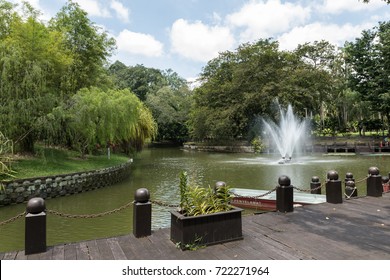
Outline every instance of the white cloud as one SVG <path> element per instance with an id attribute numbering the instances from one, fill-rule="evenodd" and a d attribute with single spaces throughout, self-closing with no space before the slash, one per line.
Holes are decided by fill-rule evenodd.
<path id="1" fill-rule="evenodd" d="M 160 57 L 163 53 L 163 44 L 150 35 L 149 34 L 137 33 L 124 29 L 116 38 L 118 49 L 120 51 L 126 52 L 135 55 L 142 55 L 148 57 Z"/>
<path id="2" fill-rule="evenodd" d="M 124 6 L 121 2 L 114 0 L 112 0 L 110 4 L 110 8 L 114 10 L 118 18 L 122 21 L 126 23 L 130 22 L 129 21 L 129 9 Z"/>
<path id="3" fill-rule="evenodd" d="M 112 16 L 111 15 L 108 9 L 100 4 L 98 0 L 77 0 L 73 2 L 77 2 L 80 6 L 81 8 L 87 12 L 89 16 L 103 17 L 107 18 Z"/>
<path id="4" fill-rule="evenodd" d="M 244 29 L 240 36 L 242 42 L 245 42 L 274 36 L 276 34 L 289 30 L 295 26 L 298 26 L 305 23 L 310 17 L 311 11 L 311 7 L 303 7 L 300 5 L 287 2 L 283 3 L 279 0 L 271 0 L 265 1 L 257 0 L 253 0 L 246 4 L 237 12 L 227 16 L 227 22 L 233 27 L 245 28 Z"/>
<path id="5" fill-rule="evenodd" d="M 234 38 L 230 31 L 227 27 L 217 26 L 208 26 L 199 21 L 191 23 L 183 19 L 179 19 L 174 22 L 170 32 L 170 36 L 172 47 L 172 52 L 176 53 L 182 56 L 195 61 L 206 62 L 217 56 L 219 52 L 231 49 L 235 44 Z"/>
<path id="6" fill-rule="evenodd" d="M 367 4 L 362 2 L 364 1 L 360 0 L 324 0 L 322 6 L 321 4 L 318 8 L 319 13 L 339 14 L 343 12 L 369 11 L 376 10 L 384 6 L 386 6 L 386 3 L 382 0 L 372 0 Z"/>
<path id="7" fill-rule="evenodd" d="M 345 24 L 340 26 L 335 24 L 328 24 L 316 22 L 315 23 L 309 24 L 305 26 L 293 28 L 291 31 L 280 36 L 278 39 L 281 49 L 292 50 L 296 48 L 299 44 L 303 44 L 309 42 L 319 41 L 324 40 L 328 41 L 332 44 L 339 46 L 343 46 L 346 41 L 352 41 L 361 35 L 362 30 L 371 28 L 371 24 L 357 25 Z"/>

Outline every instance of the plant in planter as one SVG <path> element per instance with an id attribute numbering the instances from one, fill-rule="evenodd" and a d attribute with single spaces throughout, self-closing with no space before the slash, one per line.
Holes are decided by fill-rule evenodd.
<path id="1" fill-rule="evenodd" d="M 242 239 L 242 223 L 241 219 L 242 209 L 237 208 L 230 205 L 230 201 L 232 197 L 228 187 L 223 184 L 215 188 L 205 188 L 197 186 L 189 186 L 188 181 L 187 174 L 183 171 L 180 176 L 180 208 L 176 211 L 171 211 L 171 240 L 183 249 L 187 248 L 189 244 L 195 244 L 201 246 Z"/>

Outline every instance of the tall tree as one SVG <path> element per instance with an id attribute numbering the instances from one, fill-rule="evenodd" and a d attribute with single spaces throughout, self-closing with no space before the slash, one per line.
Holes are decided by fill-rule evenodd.
<path id="1" fill-rule="evenodd" d="M 284 106 L 292 103 L 299 115 L 304 116 L 307 111 L 319 110 L 318 96 L 326 97 L 330 90 L 331 78 L 329 72 L 317 66 L 315 67 L 303 58 L 303 51 L 289 52 L 279 50 L 278 42 L 269 40 L 260 40 L 254 43 L 241 45 L 235 52 L 225 52 L 209 62 L 202 72 L 201 79 L 202 85 L 196 89 L 194 97 L 195 102 L 191 113 L 190 124 L 192 136 L 198 139 L 211 138 L 246 138 L 257 116 L 277 118 L 277 111 L 273 105 L 276 98 Z"/>
<path id="2" fill-rule="evenodd" d="M 186 86 L 176 89 L 166 86 L 155 92 L 148 93 L 145 103 L 150 109 L 158 125 L 158 134 L 156 139 L 160 141 L 165 141 L 182 142 L 188 139 L 188 133 L 187 126 L 188 116 L 191 104 L 191 91 Z"/>
<path id="3" fill-rule="evenodd" d="M 389 78 L 390 74 L 390 51 L 389 47 L 390 39 L 390 22 L 382 22 L 376 27 L 370 30 L 364 30 L 360 38 L 356 38 L 355 42 L 350 42 L 346 44 L 346 60 L 350 68 L 349 78 L 351 88 L 359 93 L 361 100 L 367 101 L 369 105 L 367 109 L 373 114 L 378 114 L 389 122 L 390 114 L 390 82 Z"/>
<path id="4" fill-rule="evenodd" d="M 114 77 L 114 81 L 116 86 L 120 89 L 124 89 L 126 88 L 135 93 L 141 100 L 141 101 L 145 101 L 148 93 L 151 92 L 156 91 L 167 84 L 167 81 L 161 71 L 161 70 L 153 68 L 149 68 L 142 65 L 128 66 L 130 67 L 125 66 L 122 62 L 117 61 L 109 67 L 109 71 Z"/>
<path id="5" fill-rule="evenodd" d="M 56 32 L 51 32 L 43 23 L 38 20 L 39 13 L 26 2 L 23 7 L 23 18 L 11 12 L 12 16 L 6 21 L 10 31 L 4 33 L 3 38 L 0 42 L 0 129 L 24 152 L 33 152 L 41 118 L 50 112 L 56 102 L 55 91 L 61 76 L 65 74 L 64 70 L 70 65 L 71 59 L 67 54 L 62 45 L 61 35 Z M 0 5 L 8 12 L 10 5 Z"/>
<path id="6" fill-rule="evenodd" d="M 49 27 L 53 30 L 60 32 L 65 35 L 65 45 L 72 55 L 73 61 L 68 73 L 65 77 L 68 85 L 67 94 L 73 94 L 82 88 L 98 85 L 102 87 L 109 82 L 105 68 L 107 65 L 107 60 L 115 48 L 115 40 L 109 36 L 107 32 L 103 30 L 89 20 L 86 12 L 80 8 L 78 4 L 69 0 L 50 22 Z"/>

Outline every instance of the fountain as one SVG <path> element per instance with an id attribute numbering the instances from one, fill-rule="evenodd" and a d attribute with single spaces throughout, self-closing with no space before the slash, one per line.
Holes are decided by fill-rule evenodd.
<path id="1" fill-rule="evenodd" d="M 278 125 L 271 121 L 263 120 L 264 125 L 267 132 L 271 135 L 274 142 L 281 156 L 281 158 L 278 163 L 283 164 L 291 161 L 295 148 L 298 146 L 304 135 L 306 126 L 306 122 L 300 120 L 294 115 L 293 110 L 291 105 L 288 105 L 287 111 L 285 112 L 280 108 L 280 121 Z"/>

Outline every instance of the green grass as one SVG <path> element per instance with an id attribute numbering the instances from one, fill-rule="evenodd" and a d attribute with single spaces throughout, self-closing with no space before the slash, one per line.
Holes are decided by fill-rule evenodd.
<path id="1" fill-rule="evenodd" d="M 112 154 L 109 160 L 106 154 L 102 155 L 89 155 L 84 159 L 80 159 L 78 152 L 63 149 L 51 148 L 37 147 L 35 156 L 25 157 L 16 156 L 16 161 L 12 164 L 13 174 L 14 178 L 7 178 L 10 179 L 19 179 L 70 173 L 93 170 L 118 165 L 127 161 L 130 157 L 120 154 Z"/>

